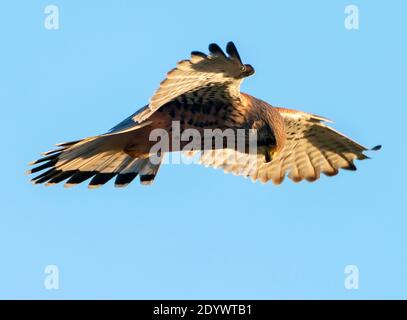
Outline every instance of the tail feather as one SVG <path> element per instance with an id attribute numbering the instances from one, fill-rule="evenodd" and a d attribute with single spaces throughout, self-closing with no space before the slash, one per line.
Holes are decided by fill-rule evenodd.
<path id="1" fill-rule="evenodd" d="M 62 164 L 60 168 L 64 170 L 69 170 L 75 168 L 83 172 L 91 171 L 95 172 L 98 166 L 100 166 L 101 162 L 102 162 L 105 155 L 104 153 L 100 153 L 86 159 L 84 158 L 78 158 L 63 164 Z"/>
<path id="2" fill-rule="evenodd" d="M 137 177 L 138 173 L 136 172 L 132 172 L 128 173 L 122 173 L 118 174 L 116 179 L 115 182 L 115 187 L 121 188 L 125 187 L 129 184 Z"/>
<path id="3" fill-rule="evenodd" d="M 121 188 L 125 187 L 133 181 L 138 175 L 141 169 L 142 168 L 147 164 L 148 160 L 146 159 L 134 159 L 127 164 L 127 166 L 122 169 L 118 175 L 115 181 L 115 187 Z"/>
<path id="4" fill-rule="evenodd" d="M 97 173 L 92 179 L 89 184 L 89 188 L 91 188 L 91 189 L 100 187 L 105 184 L 118 174 L 114 172 L 110 172 L 112 173 Z"/>
<path id="5" fill-rule="evenodd" d="M 95 175 L 95 172 L 91 171 L 76 171 L 64 185 L 64 187 L 69 188 L 81 183 L 89 179 Z"/>
<path id="6" fill-rule="evenodd" d="M 63 173 L 63 171 L 54 169 L 51 169 L 43 174 L 36 177 L 31 180 L 34 184 L 40 184 L 45 183 L 57 177 Z"/>
<path id="7" fill-rule="evenodd" d="M 53 160 L 57 158 L 61 153 L 61 152 L 57 153 L 52 155 L 46 156 L 42 158 L 37 160 L 30 163 L 28 164 L 30 165 L 34 165 L 47 161 Z"/>
<path id="8" fill-rule="evenodd" d="M 44 171 L 30 180 L 35 184 L 54 185 L 66 180 L 65 187 L 70 187 L 84 182 L 90 179 L 89 188 L 93 189 L 102 186 L 115 177 L 115 187 L 124 187 L 131 183 L 138 176 L 140 176 L 140 182 L 144 185 L 152 183 L 158 171 L 160 164 L 152 164 L 148 158 L 134 158 L 124 151 L 123 139 L 117 136 L 99 136 L 77 141 L 64 143 L 58 145 L 59 149 L 52 150 L 44 154 L 44 157 L 30 163 L 30 165 L 38 165 L 27 172 L 30 174 Z"/>
<path id="9" fill-rule="evenodd" d="M 71 177 L 75 172 L 71 171 L 65 171 L 61 172 L 53 178 L 48 181 L 46 185 L 48 185 L 48 186 L 56 184 L 65 180 Z"/>
<path id="10" fill-rule="evenodd" d="M 161 164 L 163 157 L 161 157 L 160 161 L 158 164 L 154 164 L 149 161 L 148 162 L 140 171 L 140 180 L 141 184 L 145 185 L 149 185 L 152 184 L 157 174 Z"/>

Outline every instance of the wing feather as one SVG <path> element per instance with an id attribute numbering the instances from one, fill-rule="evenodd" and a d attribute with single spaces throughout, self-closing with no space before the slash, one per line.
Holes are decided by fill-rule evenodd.
<path id="1" fill-rule="evenodd" d="M 141 123 L 151 116 L 158 109 L 168 103 L 181 96 L 207 88 L 213 88 L 214 91 L 223 91 L 223 95 L 229 98 L 230 101 L 240 99 L 240 84 L 244 78 L 254 73 L 252 66 L 242 64 L 241 60 L 233 43 L 228 43 L 227 50 L 230 56 L 227 56 L 218 45 L 214 44 L 209 45 L 210 54 L 206 55 L 200 52 L 193 51 L 191 54 L 191 59 L 178 62 L 176 67 L 167 73 L 166 79 L 161 82 L 160 86 L 151 98 L 148 106 L 141 112 L 134 115 L 133 120 L 136 123 Z"/>
<path id="2" fill-rule="evenodd" d="M 277 108 L 285 120 L 287 139 L 284 149 L 277 157 L 270 162 L 266 162 L 264 156 L 257 156 L 255 165 L 248 160 L 249 155 L 245 154 L 236 157 L 237 162 L 229 163 L 230 154 L 238 152 L 234 150 L 228 150 L 228 157 L 223 156 L 221 151 L 208 152 L 200 160 L 207 166 L 212 166 L 216 168 L 223 168 L 225 172 L 232 172 L 237 175 L 250 176 L 254 181 L 258 180 L 264 183 L 271 180 L 275 184 L 282 183 L 286 175 L 295 182 L 305 180 L 312 182 L 320 178 L 321 173 L 330 176 L 337 175 L 340 169 L 357 170 L 353 160 L 363 160 L 369 158 L 364 154 L 368 149 L 323 123 L 326 119 L 322 117 L 287 109 Z M 379 146 L 369 150 L 379 150 Z"/>

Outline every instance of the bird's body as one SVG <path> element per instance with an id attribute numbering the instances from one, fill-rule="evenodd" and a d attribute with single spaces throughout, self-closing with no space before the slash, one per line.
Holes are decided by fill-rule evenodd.
<path id="1" fill-rule="evenodd" d="M 255 70 L 249 65 L 243 64 L 233 43 L 229 43 L 227 47 L 228 58 L 216 44 L 210 45 L 211 54 L 207 55 L 200 52 L 192 52 L 190 60 L 184 60 L 178 63 L 176 68 L 169 72 L 160 87 L 151 99 L 149 104 L 115 127 L 105 134 L 59 145 L 60 149 L 45 153 L 44 157 L 32 163 L 40 165 L 29 171 L 32 173 L 47 170 L 32 180 L 36 184 L 44 183 L 51 185 L 66 180 L 65 186 L 72 186 L 91 178 L 89 187 L 99 187 L 116 176 L 115 186 L 122 187 L 127 185 L 139 175 L 142 184 L 150 184 L 154 179 L 160 166 L 160 162 L 167 152 L 183 151 L 191 141 L 180 139 L 185 133 L 193 132 L 199 136 L 198 146 L 195 145 L 194 152 L 201 152 L 201 164 L 222 168 L 227 172 L 266 182 L 270 180 L 277 184 L 281 183 L 286 175 L 296 182 L 305 179 L 311 181 L 317 180 L 322 172 L 328 175 L 336 175 L 340 168 L 356 170 L 352 160 L 368 158 L 362 153 L 367 149 L 322 123 L 328 119 L 299 111 L 273 107 L 264 101 L 240 92 L 240 84 L 244 78 L 253 74 Z M 256 132 L 256 150 L 255 154 L 237 148 L 238 138 L 232 148 L 223 142 L 221 147 L 206 143 L 205 133 L 209 130 L 223 132 L 229 131 L 239 137 L 239 130 Z M 158 141 L 152 137 L 157 130 L 164 130 L 168 135 L 168 144 L 158 152 L 152 152 Z M 244 146 L 249 144 L 249 134 L 244 134 Z M 158 161 L 152 161 L 153 156 L 158 157 Z M 176 131 L 173 124 L 177 124 Z"/>
<path id="2" fill-rule="evenodd" d="M 139 156 L 148 155 L 156 141 L 150 141 L 149 138 L 152 131 L 156 129 L 163 129 L 167 131 L 169 135 L 169 149 L 165 152 L 173 152 L 182 151 L 188 141 L 180 141 L 180 145 L 174 145 L 170 142 L 174 140 L 172 127 L 174 123 L 179 124 L 180 134 L 189 129 L 197 130 L 202 138 L 204 135 L 204 130 L 212 129 L 229 130 L 256 128 L 256 123 L 265 119 L 270 118 L 269 122 L 276 132 L 277 139 L 276 150 L 281 150 L 285 142 L 285 130 L 284 119 L 277 110 L 265 102 L 241 92 L 242 99 L 233 103 L 229 111 L 228 106 L 215 106 L 205 103 L 199 104 L 193 100 L 189 103 L 180 103 L 176 102 L 167 104 L 154 113 L 149 118 L 149 124 L 134 132 L 137 136 L 132 140 L 141 142 L 130 146 L 125 149 L 129 152 L 133 151 L 133 156 Z M 234 113 L 233 110 L 243 110 L 238 113 Z"/>

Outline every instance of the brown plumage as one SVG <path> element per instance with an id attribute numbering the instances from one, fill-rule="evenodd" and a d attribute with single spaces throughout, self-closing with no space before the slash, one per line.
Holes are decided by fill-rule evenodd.
<path id="1" fill-rule="evenodd" d="M 116 187 L 125 187 L 139 175 L 142 184 L 152 183 L 160 167 L 160 162 L 153 162 L 151 149 L 157 142 L 149 138 L 154 129 L 163 129 L 169 133 L 170 143 L 167 149 L 161 150 L 158 155 L 161 162 L 167 152 L 180 151 L 188 143 L 172 144 L 172 125 L 175 120 L 180 124 L 181 135 L 187 129 L 195 129 L 203 136 L 205 129 L 216 129 L 233 131 L 255 129 L 257 133 L 257 152 L 253 154 L 225 146 L 206 149 L 203 139 L 199 144 L 200 148 L 188 154 L 201 153 L 200 162 L 205 165 L 223 169 L 228 172 L 266 182 L 270 180 L 277 184 L 281 183 L 286 175 L 296 182 L 303 180 L 316 181 L 322 172 L 329 176 L 336 175 L 340 169 L 355 170 L 354 159 L 362 160 L 368 158 L 364 153 L 367 149 L 324 124 L 328 119 L 299 111 L 273 107 L 264 101 L 240 92 L 240 86 L 243 79 L 255 73 L 253 67 L 243 63 L 232 41 L 226 47 L 227 56 L 216 43 L 209 46 L 210 55 L 199 52 L 192 52 L 190 60 L 180 61 L 175 68 L 171 70 L 151 99 L 148 105 L 141 109 L 105 134 L 58 145 L 59 149 L 45 153 L 43 158 L 30 163 L 37 166 L 28 173 L 43 172 L 32 179 L 33 183 L 50 185 L 65 181 L 65 186 L 70 187 L 90 179 L 89 188 L 96 188 L 115 178 Z"/>

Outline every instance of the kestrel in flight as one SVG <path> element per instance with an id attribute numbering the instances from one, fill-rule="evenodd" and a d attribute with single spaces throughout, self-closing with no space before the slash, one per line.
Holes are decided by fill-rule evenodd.
<path id="1" fill-rule="evenodd" d="M 369 150 L 323 123 L 329 119 L 300 111 L 274 107 L 263 101 L 240 91 L 240 86 L 244 78 L 254 75 L 254 68 L 248 64 L 243 64 L 234 43 L 228 42 L 226 49 L 227 56 L 218 45 L 212 43 L 209 47 L 210 55 L 193 51 L 190 60 L 179 61 L 175 69 L 170 71 L 147 105 L 104 134 L 57 145 L 58 149 L 44 153 L 42 158 L 29 164 L 38 165 L 27 173 L 42 172 L 31 180 L 35 184 L 53 185 L 66 180 L 65 186 L 70 187 L 90 179 L 89 188 L 97 188 L 114 178 L 116 187 L 125 187 L 139 175 L 141 184 L 151 184 L 155 178 L 160 166 L 160 161 L 151 162 L 152 148 L 156 141 L 151 141 L 151 134 L 154 129 L 165 129 L 172 139 L 172 125 L 176 120 L 179 124 L 181 133 L 188 129 L 194 129 L 201 133 L 208 129 L 219 129 L 224 130 L 253 129 L 257 132 L 255 163 L 248 161 L 249 155 L 234 148 L 216 148 L 209 150 L 193 150 L 201 153 L 200 162 L 205 165 L 223 169 L 227 172 L 265 182 L 271 181 L 279 185 L 286 176 L 296 182 L 304 180 L 313 181 L 317 180 L 322 172 L 330 177 L 336 175 L 340 169 L 355 170 L 354 159 L 362 160 L 368 158 L 363 152 Z M 178 146 L 171 143 L 167 150 L 162 150 L 159 155 L 161 161 L 166 153 L 180 150 L 185 143 Z M 227 161 L 234 154 L 237 161 Z M 378 150 L 381 146 L 377 146 L 370 150 Z"/>

